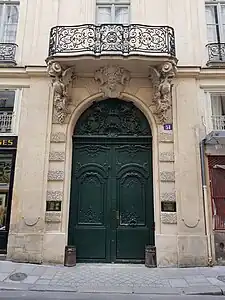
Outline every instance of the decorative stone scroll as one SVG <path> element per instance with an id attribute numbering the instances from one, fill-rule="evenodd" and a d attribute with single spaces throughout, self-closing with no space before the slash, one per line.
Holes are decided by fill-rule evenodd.
<path id="1" fill-rule="evenodd" d="M 121 67 L 117 66 L 105 66 L 107 67 L 102 67 L 98 70 L 95 73 L 95 78 L 96 82 L 98 82 L 100 86 L 100 91 L 104 93 L 105 97 L 112 98 L 118 98 L 123 90 L 124 92 L 125 85 L 129 82 L 130 78 L 130 72 L 125 69 Z"/>
<path id="2" fill-rule="evenodd" d="M 172 82 L 176 74 L 177 69 L 175 63 L 171 62 L 166 62 L 157 68 L 155 67 L 149 67 L 150 75 L 150 79 L 152 80 L 154 92 L 153 101 L 154 108 L 154 112 L 153 112 L 157 118 L 158 122 L 161 124 L 165 123 L 165 122 L 167 118 L 167 113 L 170 108 L 171 108 L 172 102 L 172 96 L 171 92 Z"/>
<path id="3" fill-rule="evenodd" d="M 68 106 L 70 102 L 69 92 L 69 88 L 70 84 L 75 78 L 75 76 L 74 67 L 71 67 L 64 70 L 58 62 L 49 62 L 48 65 L 47 69 L 49 74 L 52 79 L 53 93 L 54 103 L 54 107 L 55 113 L 59 123 L 62 124 L 64 121 L 68 113 L 69 113 Z"/>

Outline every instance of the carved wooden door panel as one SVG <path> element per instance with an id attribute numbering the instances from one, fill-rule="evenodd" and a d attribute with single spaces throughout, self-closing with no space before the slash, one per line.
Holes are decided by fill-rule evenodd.
<path id="1" fill-rule="evenodd" d="M 140 144 L 132 144 L 119 145 L 115 146 L 115 175 L 116 181 L 115 194 L 115 198 L 117 209 L 116 242 L 116 261 L 143 261 L 145 245 L 154 244 L 154 221 L 152 191 L 151 153 L 151 144 L 146 143 Z"/>
<path id="2" fill-rule="evenodd" d="M 144 260 L 145 244 L 154 245 L 154 218 L 152 181 L 151 130 L 145 116 L 131 102 L 127 103 L 116 99 L 109 99 L 104 101 L 94 103 L 91 107 L 82 114 L 74 130 L 73 143 L 73 159 L 71 185 L 70 216 L 69 221 L 69 236 L 68 243 L 77 247 L 77 261 L 117 262 L 122 261 L 140 262 Z"/>
<path id="3" fill-rule="evenodd" d="M 69 244 L 77 246 L 77 259 L 83 261 L 87 260 L 98 261 L 110 261 L 110 246 L 108 242 L 109 221 L 108 223 L 110 208 L 109 193 L 110 151 L 110 147 L 98 144 L 82 144 L 76 143 L 74 147 L 74 155 L 72 175 L 72 182 L 70 215 L 69 238 Z"/>

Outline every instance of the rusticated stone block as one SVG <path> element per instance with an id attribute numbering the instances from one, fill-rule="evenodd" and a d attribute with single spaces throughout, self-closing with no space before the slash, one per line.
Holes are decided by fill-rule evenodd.
<path id="1" fill-rule="evenodd" d="M 47 191 L 47 201 L 62 201 L 63 199 L 63 192 L 61 191 Z"/>
<path id="2" fill-rule="evenodd" d="M 66 140 L 66 135 L 62 132 L 55 132 L 57 133 L 52 133 L 51 136 L 51 142 L 60 143 L 65 142 Z"/>
<path id="3" fill-rule="evenodd" d="M 58 170 L 52 170 L 48 172 L 48 181 L 63 181 L 64 179 L 64 171 Z"/>
<path id="4" fill-rule="evenodd" d="M 52 151 L 51 153 L 50 151 L 49 157 L 49 161 L 64 161 L 65 159 L 65 152 L 58 152 Z"/>
<path id="5" fill-rule="evenodd" d="M 174 152 L 160 152 L 160 155 L 159 160 L 162 162 L 174 162 Z"/>
<path id="6" fill-rule="evenodd" d="M 160 173 L 160 181 L 165 182 L 175 182 L 175 172 L 173 171 L 163 171 L 161 172 Z"/>
<path id="7" fill-rule="evenodd" d="M 176 201 L 176 196 L 175 192 L 170 193 L 168 192 L 164 192 L 166 193 L 161 193 L 160 198 L 161 202 L 165 201 L 165 202 L 169 201 L 174 202 Z"/>
<path id="8" fill-rule="evenodd" d="M 176 224 L 177 222 L 177 213 L 175 212 L 161 212 L 161 222 L 165 224 Z"/>

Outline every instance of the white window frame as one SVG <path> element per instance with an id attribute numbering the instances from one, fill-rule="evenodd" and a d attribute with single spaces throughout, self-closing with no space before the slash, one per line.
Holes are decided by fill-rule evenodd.
<path id="1" fill-rule="evenodd" d="M 6 42 L 4 40 L 4 23 L 6 12 L 6 7 L 9 5 L 14 5 L 18 6 L 18 11 L 19 9 L 20 1 L 16 0 L 18 1 L 10 0 L 0 0 L 0 5 L 3 5 L 2 15 L 0 16 L 1 20 L 0 25 L 0 43 Z M 17 29 L 18 27 L 18 22 L 17 24 Z M 16 40 L 13 42 L 16 43 Z"/>
<path id="2" fill-rule="evenodd" d="M 218 20 L 218 25 L 216 26 L 218 31 L 217 30 L 216 36 L 217 34 L 217 42 L 225 42 L 225 34 L 223 28 L 223 21 L 225 25 L 225 20 L 222 20 L 222 11 L 221 7 L 222 5 L 225 6 L 225 0 L 205 0 L 205 7 L 210 6 L 216 7 Z"/>
<path id="3" fill-rule="evenodd" d="M 212 96 L 214 95 L 221 96 L 225 96 L 225 87 L 220 89 L 221 88 L 215 87 L 216 88 L 212 87 L 212 88 L 209 87 L 202 86 L 200 87 L 204 89 L 205 97 L 205 121 L 206 131 L 208 135 L 212 130 L 213 132 L 213 126 L 212 115 L 213 117 L 212 110 Z"/>
<path id="4" fill-rule="evenodd" d="M 96 3 L 96 24 L 100 25 L 101 24 L 103 23 L 99 22 L 98 21 L 98 8 L 100 7 L 104 7 L 111 8 L 111 20 L 110 24 L 116 24 L 115 17 L 115 11 L 116 7 L 123 7 L 128 9 L 128 23 L 123 23 L 121 24 L 128 25 L 130 24 L 130 0 L 97 0 Z"/>
<path id="5" fill-rule="evenodd" d="M 1 87 L 0 85 L 0 91 L 15 91 L 15 94 L 13 111 L 12 116 L 13 114 L 12 123 L 12 128 L 11 132 L 4 133 L 0 132 L 0 136 L 17 136 L 19 131 L 19 121 L 21 104 L 22 92 L 22 88 L 5 87 Z M 1 112 L 1 108 L 0 110 Z"/>

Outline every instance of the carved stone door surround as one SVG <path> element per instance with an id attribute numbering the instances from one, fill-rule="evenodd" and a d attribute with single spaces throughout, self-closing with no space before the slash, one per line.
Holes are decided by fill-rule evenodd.
<path id="1" fill-rule="evenodd" d="M 163 125 L 169 120 L 171 122 L 172 104 L 171 93 L 173 80 L 176 74 L 176 64 L 172 61 L 167 61 L 156 67 L 149 66 L 149 86 L 152 82 L 153 95 L 151 103 L 147 105 L 155 119 L 158 135 L 157 141 L 159 150 L 158 160 L 160 184 L 160 201 L 169 201 L 176 202 L 175 187 L 174 156 L 173 145 L 173 131 L 167 131 L 163 129 Z M 59 124 L 56 132 L 55 128 L 51 136 L 51 149 L 54 149 L 55 145 L 59 144 L 66 146 L 66 142 L 65 125 L 68 124 L 69 117 L 73 113 L 70 110 L 71 96 L 72 81 L 76 87 L 77 74 L 75 72 L 75 67 L 63 68 L 59 62 L 48 62 L 48 70 L 49 74 L 52 78 L 52 83 L 54 102 L 53 124 Z M 131 75 L 129 71 L 124 68 L 117 65 L 108 65 L 97 69 L 92 78 L 98 86 L 99 93 L 101 93 L 103 99 L 108 98 L 121 98 L 125 89 L 129 86 Z M 64 196 L 65 166 L 65 151 L 55 151 L 51 150 L 49 154 L 49 168 L 48 181 L 57 183 L 58 189 L 54 190 L 52 188 L 47 191 L 47 201 L 63 201 Z M 60 230 L 62 216 L 62 212 L 46 212 L 47 230 Z M 176 212 L 161 212 L 161 222 L 170 224 L 177 222 L 177 216 Z M 59 130 L 59 125 L 62 126 L 63 130 Z"/>

